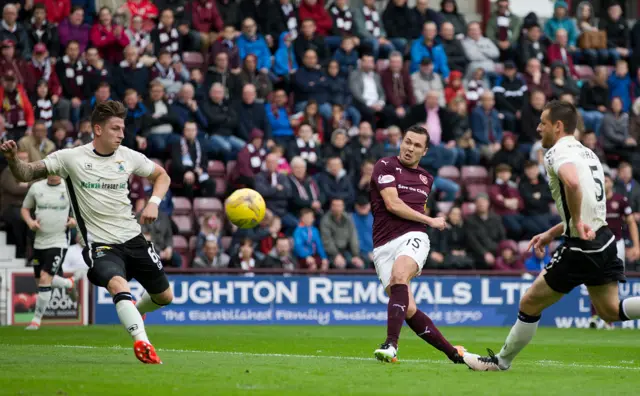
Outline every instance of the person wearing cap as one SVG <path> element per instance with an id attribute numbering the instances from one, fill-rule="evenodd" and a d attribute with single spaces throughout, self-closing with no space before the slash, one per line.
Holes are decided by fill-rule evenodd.
<path id="1" fill-rule="evenodd" d="M 544 26 L 544 33 L 547 38 L 555 38 L 557 29 L 564 28 L 568 34 L 568 41 L 569 47 L 572 52 L 575 51 L 578 36 L 575 21 L 569 17 L 569 8 L 567 3 L 563 0 L 555 1 L 553 17 L 547 20 Z"/>
<path id="2" fill-rule="evenodd" d="M 448 79 L 450 71 L 446 54 L 442 46 L 437 39 L 437 26 L 435 22 L 426 22 L 422 28 L 422 35 L 412 42 L 410 53 L 411 59 L 410 71 L 413 73 L 419 69 L 419 65 L 424 57 L 428 57 L 432 59 L 435 72 L 439 73 L 444 79 Z"/>
<path id="3" fill-rule="evenodd" d="M 521 118 L 523 109 L 528 88 L 525 82 L 518 74 L 516 65 L 512 60 L 504 62 L 504 73 L 496 81 L 493 90 L 495 96 L 496 108 L 503 117 L 503 126 L 504 130 L 515 132 L 519 132 L 518 123 Z"/>
<path id="4" fill-rule="evenodd" d="M 450 70 L 454 70 L 462 72 L 464 75 L 469 61 L 466 55 L 460 39 L 455 35 L 454 26 L 451 22 L 445 22 L 441 25 L 440 32 L 440 42 L 445 52 Z"/>
<path id="5" fill-rule="evenodd" d="M 36 3 L 33 8 L 33 17 L 26 24 L 26 28 L 31 42 L 33 45 L 40 43 L 44 44 L 49 52 L 51 57 L 55 59 L 58 57 L 60 49 L 60 43 L 57 26 L 57 22 L 55 25 L 47 21 L 48 14 L 45 5 L 41 3 Z M 67 12 L 68 17 L 69 12 Z"/>
<path id="6" fill-rule="evenodd" d="M 466 55 L 470 62 L 467 71 L 468 78 L 476 69 L 480 68 L 489 73 L 495 72 L 495 63 L 500 56 L 500 52 L 497 46 L 488 38 L 483 36 L 480 24 L 477 22 L 472 22 L 468 24 L 467 32 L 467 36 L 461 41 Z"/>
<path id="7" fill-rule="evenodd" d="M 18 83 L 15 73 L 10 70 L 3 75 L 2 84 L 0 88 L 0 105 L 1 103 L 0 113 L 4 116 L 6 128 L 12 140 L 18 141 L 26 134 L 30 134 L 35 121 L 33 108 L 27 94 L 22 85 Z"/>
<path id="8" fill-rule="evenodd" d="M 18 13 L 17 7 L 13 4 L 9 3 L 4 6 L 2 16 L 2 22 L 0 25 L 0 42 L 8 39 L 13 41 L 16 45 L 16 49 L 21 58 L 27 60 L 31 59 L 31 46 L 28 33 L 23 24 L 17 21 Z"/>
<path id="9" fill-rule="evenodd" d="M 241 186 L 253 188 L 255 181 L 255 176 L 263 169 L 263 165 L 266 157 L 267 152 L 263 146 L 264 138 L 264 132 L 255 127 L 250 133 L 248 143 L 242 148 L 238 154 L 235 167 L 231 178 L 232 184 L 229 188 L 242 188 Z"/>
<path id="10" fill-rule="evenodd" d="M 60 102 L 67 102 L 62 107 L 70 107 L 70 102 L 66 99 L 62 98 L 62 87 L 55 71 L 55 67 L 50 58 L 46 46 L 42 43 L 37 43 L 34 47 L 32 60 L 27 64 L 25 73 L 26 75 L 25 88 L 32 97 L 35 93 L 37 83 L 42 80 L 46 81 L 53 105 L 56 105 Z M 66 108 L 60 118 L 68 120 L 70 108 Z"/>
<path id="11" fill-rule="evenodd" d="M 446 105 L 444 95 L 444 86 L 442 78 L 439 74 L 434 72 L 433 61 L 428 57 L 424 57 L 420 63 L 420 68 L 411 75 L 411 79 L 414 97 L 417 103 L 419 104 L 424 102 L 427 93 L 432 91 L 439 93 L 438 106 L 443 107 Z"/>
<path id="12" fill-rule="evenodd" d="M 486 37 L 494 41 L 500 50 L 500 58 L 503 60 L 513 59 L 514 55 L 513 51 L 518 41 L 522 25 L 522 19 L 518 16 L 512 13 L 509 9 L 509 0 L 498 0 L 496 4 L 496 9 L 492 14 L 487 23 L 485 33 Z"/>
<path id="13" fill-rule="evenodd" d="M 12 71 L 16 77 L 19 84 L 25 85 L 25 88 L 30 85 L 34 85 L 35 81 L 31 84 L 27 84 L 28 76 L 26 70 L 27 63 L 20 57 L 15 54 L 15 42 L 10 39 L 5 39 L 0 44 L 2 55 L 0 58 L 0 76 L 4 75 L 8 71 Z"/>
<path id="14" fill-rule="evenodd" d="M 526 28 L 526 37 L 523 37 L 517 51 L 517 64 L 520 70 L 524 69 L 529 59 L 534 58 L 543 63 L 546 63 L 547 51 L 547 46 L 542 37 L 542 32 L 540 27 L 536 22 Z"/>
<path id="15" fill-rule="evenodd" d="M 496 262 L 496 255 L 498 248 L 500 242 L 506 239 L 506 233 L 501 218 L 494 212 L 490 209 L 489 195 L 485 193 L 479 193 L 475 199 L 475 212 L 466 218 L 468 251 L 475 260 L 476 264 L 475 269 L 490 269 L 494 267 Z"/>

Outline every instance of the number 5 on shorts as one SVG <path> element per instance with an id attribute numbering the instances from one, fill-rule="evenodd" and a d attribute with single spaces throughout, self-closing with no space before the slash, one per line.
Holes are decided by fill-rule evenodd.
<path id="1" fill-rule="evenodd" d="M 406 245 L 408 246 L 410 245 L 416 249 L 419 249 L 421 240 L 418 238 L 407 239 Z"/>

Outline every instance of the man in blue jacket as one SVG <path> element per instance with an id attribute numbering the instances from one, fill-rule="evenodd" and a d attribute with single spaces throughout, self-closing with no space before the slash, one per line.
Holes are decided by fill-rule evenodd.
<path id="1" fill-rule="evenodd" d="M 494 95 L 490 90 L 482 93 L 480 105 L 476 106 L 471 115 L 471 123 L 472 135 L 474 140 L 480 149 L 481 156 L 490 159 L 496 152 L 500 150 L 503 130 L 501 124 L 498 111 L 494 108 L 495 104 Z"/>
<path id="2" fill-rule="evenodd" d="M 318 103 L 318 109 L 320 114 L 327 120 L 331 118 L 332 110 L 328 100 L 328 82 L 325 74 L 318 66 L 318 57 L 315 50 L 309 49 L 304 53 L 303 66 L 295 73 L 293 81 L 293 90 L 296 103 L 295 108 L 297 112 L 303 111 L 308 101 L 312 99 Z"/>
<path id="3" fill-rule="evenodd" d="M 248 54 L 254 54 L 257 58 L 257 69 L 264 73 L 267 73 L 271 67 L 271 53 L 263 36 L 257 33 L 257 26 L 255 21 L 251 18 L 246 18 L 242 24 L 242 35 L 238 36 L 237 43 L 240 57 L 243 61 Z"/>
<path id="4" fill-rule="evenodd" d="M 440 74 L 444 79 L 448 78 L 450 71 L 448 65 L 447 57 L 443 47 L 436 39 L 437 31 L 437 25 L 433 22 L 426 22 L 423 27 L 423 36 L 413 41 L 411 48 L 411 63 L 410 72 L 412 73 L 419 70 L 420 63 L 424 57 L 429 58 L 432 60 L 434 67 L 434 72 Z"/>

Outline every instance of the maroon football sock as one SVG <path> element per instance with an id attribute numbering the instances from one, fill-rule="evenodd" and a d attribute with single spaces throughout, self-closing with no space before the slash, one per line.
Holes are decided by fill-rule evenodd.
<path id="1" fill-rule="evenodd" d="M 398 340 L 403 323 L 405 319 L 407 306 L 409 301 L 408 286 L 404 284 L 397 284 L 390 287 L 390 296 L 388 304 L 387 334 L 387 338 L 385 342 L 390 344 L 397 348 Z"/>
<path id="2" fill-rule="evenodd" d="M 432 346 L 446 354 L 450 360 L 455 361 L 458 356 L 457 350 L 452 346 L 440 332 L 429 317 L 418 309 L 415 314 L 411 318 L 407 318 L 406 322 L 413 331 L 421 338 Z"/>
<path id="3" fill-rule="evenodd" d="M 597 312 L 595 306 L 592 304 L 590 305 L 591 313 L 592 316 L 597 315 Z"/>

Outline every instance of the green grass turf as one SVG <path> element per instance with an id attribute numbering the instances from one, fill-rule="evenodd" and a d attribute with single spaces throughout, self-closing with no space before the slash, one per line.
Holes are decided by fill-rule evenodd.
<path id="1" fill-rule="evenodd" d="M 534 341 L 522 354 L 509 372 L 472 372 L 462 365 L 453 365 L 439 352 L 416 337 L 407 327 L 403 327 L 398 364 L 382 364 L 372 359 L 372 352 L 385 335 L 385 327 L 326 327 L 226 326 L 204 327 L 150 326 L 148 332 L 164 363 L 160 366 L 143 365 L 134 358 L 128 336 L 120 326 L 95 326 L 91 327 L 44 327 L 36 332 L 27 332 L 17 327 L 0 328 L 0 395 L 211 395 L 234 394 L 283 395 L 318 394 L 453 395 L 462 394 L 485 395 L 637 395 L 640 384 L 640 332 L 632 330 L 601 331 L 576 329 L 540 329 Z M 508 332 L 508 328 L 442 328 L 453 344 L 461 344 L 474 352 L 483 352 L 487 346 L 498 350 Z"/>

